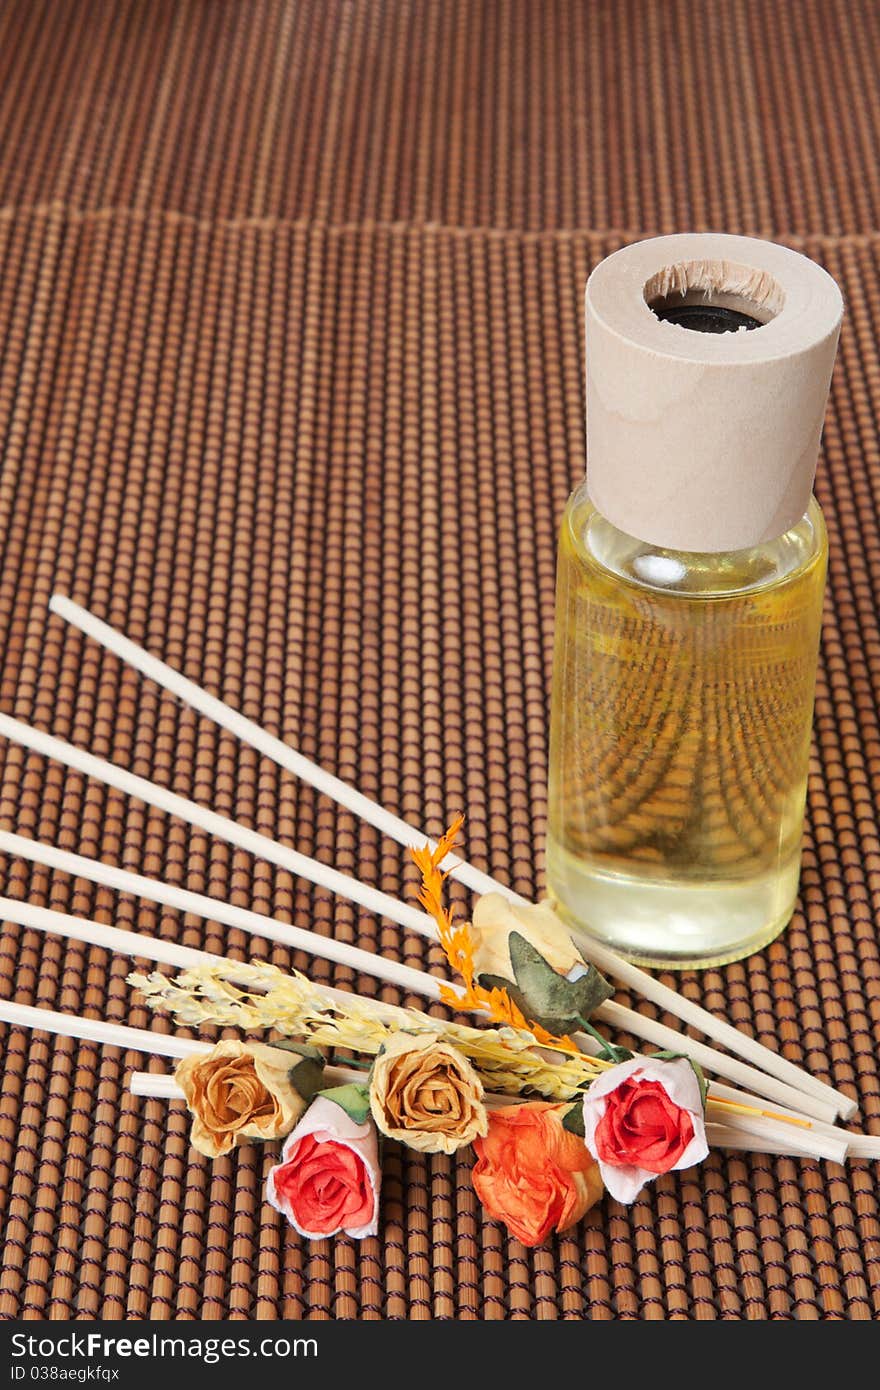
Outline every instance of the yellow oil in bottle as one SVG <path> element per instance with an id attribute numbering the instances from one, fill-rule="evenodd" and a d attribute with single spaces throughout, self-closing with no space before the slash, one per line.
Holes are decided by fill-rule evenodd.
<path id="1" fill-rule="evenodd" d="M 823 519 L 815 500 L 799 524 L 771 543 L 723 555 L 668 551 L 628 537 L 595 511 L 583 485 L 568 503 L 560 539 L 551 731 L 547 884 L 563 916 L 629 958 L 648 965 L 704 966 L 734 960 L 768 943 L 789 920 L 796 899 L 827 545 Z"/>

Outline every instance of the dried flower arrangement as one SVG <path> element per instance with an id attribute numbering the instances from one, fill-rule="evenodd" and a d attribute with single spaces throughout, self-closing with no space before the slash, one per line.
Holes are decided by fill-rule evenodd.
<path id="1" fill-rule="evenodd" d="M 519 1007 L 501 982 L 485 989 L 473 963 L 487 945 L 469 925 L 455 926 L 443 903 L 441 862 L 451 850 L 460 818 L 434 849 L 412 851 L 422 873 L 420 899 L 436 917 L 449 962 L 464 970 L 466 994 L 445 996 L 452 1006 L 481 1008 L 498 1027 L 474 1028 L 435 1020 L 414 1010 L 375 1008 L 353 997 L 330 996 L 304 977 L 265 966 L 225 967 L 201 966 L 170 979 L 159 973 L 128 977 L 152 1007 L 170 1012 L 176 1021 L 282 1034 L 274 1044 L 222 1040 L 206 1055 L 182 1059 L 174 1074 L 193 1116 L 191 1141 L 199 1152 L 214 1158 L 252 1140 L 286 1138 L 281 1164 L 270 1173 L 266 1197 L 304 1235 L 371 1234 L 376 1231 L 382 1139 L 394 1140 L 421 1152 L 450 1154 L 473 1144 L 477 1157 L 473 1184 L 487 1211 L 530 1245 L 577 1221 L 607 1190 L 630 1202 L 651 1177 L 699 1162 L 708 1154 L 704 1113 L 706 1089 L 700 1069 L 685 1057 L 625 1058 L 614 1063 L 583 1054 L 571 1038 L 555 1036 L 532 1018 L 534 999 L 545 1008 L 548 971 L 564 986 L 569 984 L 540 952 L 541 938 L 529 946 L 540 966 L 518 977 Z M 375 1058 L 364 1081 L 323 1088 L 323 1055 L 316 1048 L 362 1052 Z M 597 972 L 585 972 L 596 1001 L 610 992 Z M 559 931 L 555 918 L 546 951 L 552 955 Z"/>

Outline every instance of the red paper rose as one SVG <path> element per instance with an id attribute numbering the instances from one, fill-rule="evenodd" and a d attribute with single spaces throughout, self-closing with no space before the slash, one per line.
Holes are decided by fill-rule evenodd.
<path id="1" fill-rule="evenodd" d="M 659 1082 L 631 1080 L 625 1082 L 607 1098 L 605 1113 L 596 1127 L 595 1138 L 597 1156 L 603 1162 L 618 1165 L 630 1164 L 660 1175 L 671 1170 L 689 1145 L 694 1135 L 693 1119 L 689 1112 L 671 1101 L 665 1089 Z"/>
<path id="2" fill-rule="evenodd" d="M 610 1069 L 591 1085 L 584 1097 L 585 1145 L 597 1160 L 608 1192 L 622 1202 L 632 1202 L 646 1182 L 654 1176 L 701 1162 L 708 1152 L 705 1134 L 703 1095 L 697 1075 L 686 1058 L 635 1058 Z"/>
<path id="3" fill-rule="evenodd" d="M 319 1141 L 312 1133 L 298 1141 L 291 1149 L 286 1161 L 275 1170 L 274 1187 L 277 1200 L 294 1213 L 297 1225 L 313 1233 L 328 1235 L 347 1226 L 362 1227 L 371 1220 L 375 1205 L 374 1196 L 363 1161 L 350 1148 L 333 1141 Z"/>
<path id="4" fill-rule="evenodd" d="M 339 1105 L 320 1095 L 284 1145 L 281 1163 L 270 1171 L 266 1193 L 271 1204 L 284 1215 L 300 1233 L 308 1238 L 320 1238 L 343 1231 L 356 1238 L 376 1233 L 380 1176 L 376 1128 L 370 1119 L 357 1124 Z"/>

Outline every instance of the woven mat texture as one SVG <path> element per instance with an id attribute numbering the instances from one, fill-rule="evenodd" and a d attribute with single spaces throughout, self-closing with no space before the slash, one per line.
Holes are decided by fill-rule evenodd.
<path id="1" fill-rule="evenodd" d="M 860 1124 L 880 1134 L 880 835 L 880 463 L 878 459 L 880 259 L 880 9 L 870 0 L 583 0 L 424 0 L 188 0 L 22 3 L 0 9 L 0 707 L 399 895 L 413 890 L 405 854 L 46 615 L 50 592 L 61 589 L 369 794 L 432 832 L 466 809 L 468 857 L 528 895 L 541 891 L 556 526 L 568 492 L 584 471 L 581 296 L 589 267 L 629 238 L 708 226 L 777 237 L 819 259 L 840 280 L 849 305 L 817 484 L 832 544 L 801 900 L 791 928 L 773 947 L 741 964 L 684 978 L 685 992 L 860 1099 Z M 876 1167 L 723 1156 L 648 1189 L 630 1210 L 607 1201 L 571 1234 L 531 1253 L 482 1216 L 469 1182 L 470 1156 L 428 1158 L 388 1145 L 379 1237 L 303 1244 L 260 1199 L 271 1156 L 252 1146 L 212 1165 L 189 1150 L 183 1109 L 127 1094 L 136 1055 L 3 1027 L 0 1120 L 1 1316 L 68 1318 L 527 1318 L 872 1319 L 880 1310 L 880 1218 Z M 438 969 L 437 952 L 291 877 L 45 760 L 2 746 L 0 825 Z M 125 960 L 6 924 L 0 957 L 3 997 L 168 1031 L 131 1000 Z M 0 865 L 8 894 L 209 949 L 308 965 L 282 948 L 14 861 Z M 351 983 L 350 971 L 315 965 L 317 979 Z"/>

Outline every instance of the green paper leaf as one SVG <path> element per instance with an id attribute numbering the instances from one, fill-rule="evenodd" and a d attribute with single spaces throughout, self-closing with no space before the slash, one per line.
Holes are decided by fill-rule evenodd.
<path id="1" fill-rule="evenodd" d="M 528 1020 L 535 1022 L 557 1036 L 571 1033 L 581 1026 L 581 1020 L 589 1018 L 596 1008 L 613 994 L 613 989 L 592 964 L 578 980 L 570 981 L 554 970 L 536 948 L 518 932 L 511 932 L 508 944 L 514 975 L 514 982 L 495 976 L 480 976 L 480 982 L 485 988 L 504 988 Z"/>
<path id="2" fill-rule="evenodd" d="M 310 1058 L 304 1058 L 292 1068 L 289 1074 L 290 1081 L 304 1101 L 309 1102 L 321 1088 L 323 1081 L 324 1061 L 317 1062 Z"/>
<path id="3" fill-rule="evenodd" d="M 318 1062 L 324 1063 L 323 1055 L 316 1047 L 290 1039 L 277 1039 L 268 1044 L 276 1048 L 293 1053 L 301 1057 Z"/>
<path id="4" fill-rule="evenodd" d="M 581 1138 L 585 1138 L 585 1129 L 583 1112 L 583 1108 L 581 1104 L 574 1104 L 566 1113 L 563 1118 L 563 1128 Z"/>
<path id="5" fill-rule="evenodd" d="M 708 1082 L 702 1069 L 694 1060 L 689 1057 L 687 1059 L 695 1074 L 700 1088 L 700 1092 L 704 1109 L 706 1104 L 708 1087 Z"/>
<path id="6" fill-rule="evenodd" d="M 289 1081 L 303 1100 L 309 1102 L 320 1089 L 322 1084 L 325 1060 L 320 1051 L 308 1045 L 286 1040 L 272 1042 L 273 1046 L 298 1056 L 300 1060 L 293 1065 L 288 1074 Z"/>
<path id="7" fill-rule="evenodd" d="M 340 1106 L 355 1124 L 363 1124 L 366 1120 L 370 1113 L 369 1091 L 367 1087 L 356 1083 L 349 1083 L 341 1086 L 321 1091 L 320 1095 Z"/>
<path id="8" fill-rule="evenodd" d="M 580 1019 L 580 1027 L 600 1044 L 602 1050 L 599 1055 L 613 1064 L 618 1064 L 632 1059 L 635 1054 L 631 1051 L 619 1045 L 611 1044 L 588 1020 Z"/>

